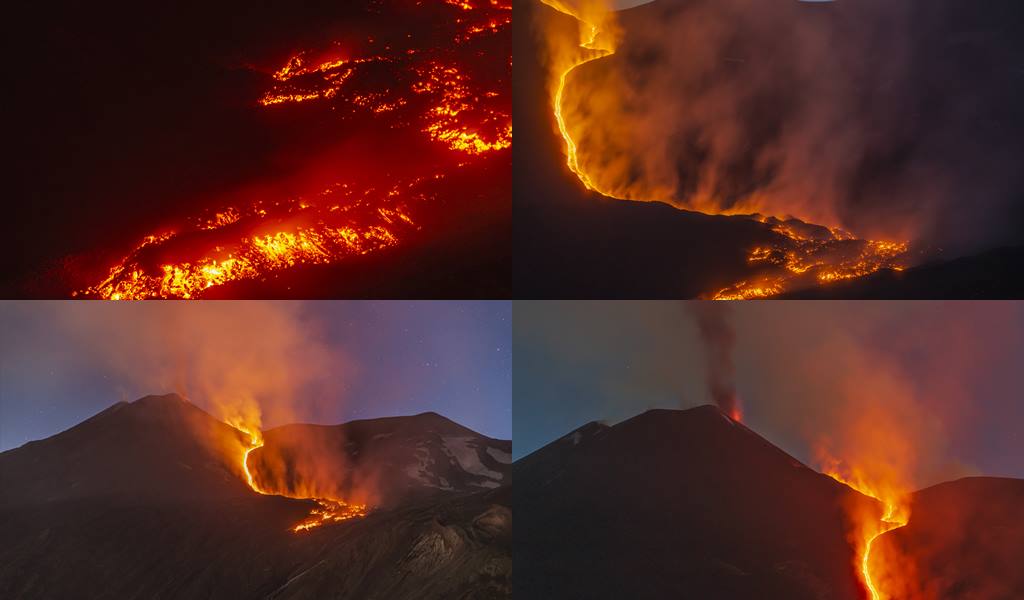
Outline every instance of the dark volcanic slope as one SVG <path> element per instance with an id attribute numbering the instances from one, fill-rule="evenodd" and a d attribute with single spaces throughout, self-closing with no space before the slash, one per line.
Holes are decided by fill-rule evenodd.
<path id="1" fill-rule="evenodd" d="M 0 598 L 503 598 L 509 596 L 511 514 L 508 487 L 439 495 L 428 501 L 410 502 L 357 519 L 296 534 L 289 530 L 313 508 L 313 502 L 256 494 L 239 478 L 231 456 L 215 442 L 241 435 L 175 395 L 120 403 L 63 433 L 0 455 Z M 459 427 L 437 415 L 372 421 L 382 433 L 403 431 L 411 437 L 417 428 L 441 421 Z"/>
<path id="2" fill-rule="evenodd" d="M 415 416 L 354 421 L 337 426 L 289 425 L 265 431 L 265 446 L 252 452 L 250 465 L 259 478 L 271 473 L 283 473 L 286 480 L 295 481 L 297 472 L 323 489 L 336 489 L 336 497 L 359 498 L 362 494 L 372 505 L 395 506 L 438 494 L 471 492 L 497 488 L 504 483 L 511 470 L 511 441 L 488 438 L 431 411 Z M 338 461 L 310 473 L 302 473 L 302 465 L 316 462 L 313 453 L 339 457 Z"/>
<path id="3" fill-rule="evenodd" d="M 926 598 L 940 598 L 944 600 L 1010 600 L 1024 597 L 1024 572 L 1019 565 L 1024 552 L 1024 480 L 975 477 L 940 484 L 915 493 L 913 497 L 911 519 L 908 525 L 883 536 L 883 555 L 903 557 L 897 564 L 906 565 L 903 572 L 911 574 L 910 587 Z"/>
<path id="4" fill-rule="evenodd" d="M 845 538 L 844 502 L 874 502 L 808 468 L 711 406 L 684 411 L 653 410 L 612 427 L 590 424 L 517 461 L 513 469 L 517 484 L 516 593 L 528 598 L 752 598 L 790 600 L 818 598 L 859 599 L 861 592 L 852 566 L 853 556 Z"/>
<path id="5" fill-rule="evenodd" d="M 74 427 L 44 440 L 30 442 L 0 455 L 0 478 L 5 484 L 0 491 L 0 507 L 27 506 L 81 499 L 114 496 L 156 500 L 162 503 L 195 502 L 210 500 L 237 500 L 251 495 L 251 489 L 235 475 L 237 468 L 224 453 L 217 451 L 217 440 L 237 440 L 238 448 L 242 446 L 242 434 L 174 394 L 163 396 L 148 396 L 132 403 L 120 402 Z"/>

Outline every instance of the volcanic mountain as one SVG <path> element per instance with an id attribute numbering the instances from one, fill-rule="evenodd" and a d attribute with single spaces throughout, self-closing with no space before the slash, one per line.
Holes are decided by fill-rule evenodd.
<path id="1" fill-rule="evenodd" d="M 779 213 L 777 222 L 762 215 L 721 216 L 688 211 L 671 204 L 677 197 L 648 202 L 614 198 L 588 189 L 566 164 L 566 146 L 555 120 L 545 38 L 558 38 L 577 45 L 586 25 L 538 0 L 517 0 L 514 45 L 517 68 L 513 102 L 519 132 L 514 161 L 515 287 L 521 298 L 746 298 L 787 294 L 847 298 L 932 298 L 1019 297 L 1024 291 L 1014 274 L 1022 265 L 1020 188 L 1008 190 L 984 178 L 969 186 L 980 170 L 968 167 L 980 156 L 991 165 L 1018 164 L 1023 153 L 1024 112 L 1019 111 L 1024 91 L 1019 74 L 1022 49 L 1013 24 L 1021 24 L 1024 14 L 1011 0 L 984 4 L 912 2 L 904 9 L 925 33 L 906 37 L 913 80 L 900 82 L 918 94 L 902 105 L 867 83 L 852 84 L 865 97 L 859 106 L 888 106 L 907 111 L 905 139 L 873 131 L 848 193 L 854 214 L 898 175 L 913 171 L 914 150 L 954 126 L 972 130 L 972 146 L 949 141 L 929 153 L 950 165 L 941 172 L 967 189 L 963 195 L 1015 198 L 1002 208 L 1010 234 L 994 233 L 984 242 L 950 247 L 939 233 L 908 245 L 877 245 Z M 636 118 L 629 85 L 662 82 L 666 74 L 652 69 L 671 52 L 638 42 L 672 19 L 695 13 L 714 0 L 658 0 L 617 13 L 616 26 L 623 40 L 615 53 L 583 63 L 566 76 L 565 88 L 583 98 L 621 87 L 625 114 Z M 774 172 L 758 168 L 757 149 L 769 146 L 790 124 L 817 109 L 792 100 L 802 89 L 780 85 L 774 95 L 748 94 L 750 123 L 736 123 L 743 130 L 739 156 L 719 178 L 718 198 L 740 200 L 762 189 Z M 803 20 L 816 19 L 839 33 L 847 33 L 891 3 L 749 3 L 751 10 L 771 10 Z M 800 69 L 771 53 L 750 45 L 739 33 L 718 59 L 722 65 L 709 79 L 746 72 L 753 79 Z M 678 139 L 679 148 L 692 148 L 690 160 L 674 165 L 683 183 L 676 194 L 686 197 L 709 152 L 702 144 L 715 137 L 715 131 L 673 131 L 668 123 L 656 133 Z M 952 210 L 928 212 L 929 225 L 964 232 L 962 215 L 972 204 L 960 202 Z M 856 70 L 880 73 L 896 59 L 881 51 L 855 57 Z M 599 124 L 613 120 L 605 98 L 580 109 Z M 613 163 L 629 185 L 640 172 L 624 158 Z M 567 123 L 583 162 L 588 149 L 584 133 Z M 666 114 L 688 110 L 684 104 L 661 107 Z M 602 133 L 592 137 L 624 144 L 620 137 Z M 767 36 L 785 48 L 789 36 Z M 638 146 L 660 147 L 641 139 Z"/>
<path id="2" fill-rule="evenodd" d="M 146 397 L 131 403 L 119 403 L 63 433 L 0 454 L 0 596 L 46 598 L 211 598 L 344 598 L 367 597 L 412 598 L 501 598 L 509 596 L 511 513 L 506 481 L 510 443 L 488 439 L 435 414 L 352 422 L 328 429 L 344 448 L 365 483 L 373 466 L 393 465 L 396 472 L 380 476 L 375 492 L 383 501 L 367 507 L 366 515 L 297 532 L 292 529 L 318 507 L 316 501 L 258 493 L 249 487 L 241 471 L 239 450 L 247 437 L 176 395 Z M 267 453 L 299 459 L 274 443 L 313 426 L 295 425 L 267 431 Z M 304 469 L 302 462 L 291 462 L 292 469 Z"/>
<path id="3" fill-rule="evenodd" d="M 516 592 L 531 598 L 661 598 L 823 600 L 859 600 L 866 597 L 854 567 L 854 552 L 847 540 L 853 526 L 846 515 L 857 506 L 882 513 L 879 503 L 806 466 L 716 408 L 705 406 L 684 411 L 652 410 L 611 427 L 597 423 L 589 423 L 514 463 L 513 471 L 517 482 L 516 502 L 519 519 L 513 545 L 517 563 Z M 1000 508 L 978 512 L 974 521 L 988 533 L 965 534 L 966 528 L 957 528 L 962 539 L 936 534 L 945 528 L 941 507 L 947 494 L 966 497 L 978 509 L 982 485 L 966 480 L 919 492 L 914 501 L 923 515 L 911 519 L 912 526 L 886 534 L 914 552 L 928 545 L 928 568 L 939 572 L 968 564 L 972 544 L 960 546 L 952 563 L 947 553 L 951 544 L 970 538 L 973 545 L 985 545 L 984 538 L 1013 527 L 1003 545 L 989 545 L 985 558 L 995 553 L 1001 574 L 1019 553 L 1019 482 L 992 482 Z M 1015 577 L 980 573 L 975 582 L 1013 582 Z M 950 596 L 941 597 L 1011 598 L 1007 596 Z"/>

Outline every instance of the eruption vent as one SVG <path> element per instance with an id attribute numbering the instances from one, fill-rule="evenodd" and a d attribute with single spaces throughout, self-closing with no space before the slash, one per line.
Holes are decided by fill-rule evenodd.
<path id="1" fill-rule="evenodd" d="M 732 310 L 727 304 L 707 302 L 689 302 L 686 306 L 696 321 L 704 349 L 706 365 L 706 380 L 711 397 L 720 409 L 737 421 L 742 420 L 742 412 L 735 389 L 735 368 L 733 360 L 733 352 L 735 344 L 735 333 L 732 322 Z"/>

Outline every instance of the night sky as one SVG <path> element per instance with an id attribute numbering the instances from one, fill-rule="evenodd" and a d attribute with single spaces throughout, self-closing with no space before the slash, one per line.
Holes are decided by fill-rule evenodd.
<path id="1" fill-rule="evenodd" d="M 234 392 L 244 388 L 269 405 L 279 406 L 287 396 L 287 409 L 264 410 L 264 428 L 295 421 L 332 424 L 358 419 L 435 411 L 487 436 L 508 439 L 511 434 L 511 303 L 502 302 L 323 302 L 206 302 L 202 303 L 4 302 L 0 310 L 0 451 L 49 436 L 76 424 L 120 400 L 131 401 L 146 395 L 180 391 L 201 407 L 208 408 L 204 395 L 210 390 Z"/>
<path id="2" fill-rule="evenodd" d="M 1008 302 L 789 302 L 733 303 L 731 312 L 735 333 L 736 386 L 749 427 L 806 463 L 812 463 L 811 442 L 839 435 L 851 417 L 873 406 L 879 426 L 887 424 L 920 455 L 915 457 L 915 484 L 922 486 L 959 476 L 975 474 L 1024 477 L 1024 438 L 1018 434 L 1024 421 L 1024 305 Z M 615 423 L 652 408 L 685 408 L 712 403 L 704 385 L 704 356 L 694 319 L 681 302 L 540 302 L 515 304 L 513 349 L 515 361 L 513 434 L 517 459 L 591 420 Z"/>

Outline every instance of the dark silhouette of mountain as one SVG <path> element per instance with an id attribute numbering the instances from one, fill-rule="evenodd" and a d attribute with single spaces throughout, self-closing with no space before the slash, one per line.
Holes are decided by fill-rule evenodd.
<path id="1" fill-rule="evenodd" d="M 508 487 L 489 488 L 471 485 L 480 481 L 467 476 L 464 487 L 426 495 L 409 494 L 409 501 L 375 509 L 366 516 L 297 533 L 290 529 L 309 514 L 315 502 L 254 493 L 239 475 L 235 443 L 245 436 L 175 395 L 147 397 L 132 403 L 119 403 L 65 432 L 0 454 L 0 598 L 507 598 L 511 565 L 511 517 Z M 431 430 L 468 437 L 490 447 L 508 447 L 508 442 L 490 440 L 437 415 L 430 414 L 351 423 L 347 431 L 414 439 L 430 439 Z M 454 466 L 439 465 L 455 481 Z M 399 461 L 397 448 L 388 455 Z M 268 438 L 282 437 L 276 429 Z"/>
<path id="2" fill-rule="evenodd" d="M 767 226 L 744 217 L 710 216 L 678 209 L 665 203 L 615 200 L 587 190 L 567 167 L 551 111 L 539 29 L 560 33 L 568 40 L 579 39 L 576 20 L 534 0 L 515 1 L 514 59 L 517 66 L 513 98 L 517 140 L 514 150 L 514 279 L 517 298 L 691 298 L 709 294 L 757 275 L 747 259 L 749 249 L 779 242 Z M 916 91 L 914 121 L 925 132 L 942 128 L 951 106 L 962 101 L 963 113 L 972 114 L 970 107 L 986 106 L 975 123 L 967 122 L 973 145 L 950 143 L 940 151 L 949 165 L 943 176 L 956 172 L 964 181 L 976 176 L 977 146 L 985 147 L 1004 164 L 1006 157 L 1023 157 L 1024 112 L 1018 110 L 1024 88 L 1011 63 L 1022 54 L 1013 34 L 1024 15 L 1016 3 L 1005 0 L 998 3 L 978 4 L 915 2 L 909 10 L 928 30 L 912 40 Z M 898 273 L 886 269 L 867 279 L 791 292 L 790 297 L 871 298 L 1015 298 L 1024 295 L 1024 286 L 1014 274 L 1024 265 L 1018 226 L 991 235 L 990 244 L 1007 244 L 1010 250 L 967 249 L 938 253 L 944 238 L 931 239 L 913 254 L 927 257 L 928 265 Z M 666 15 L 702 4 L 703 0 L 686 1 L 658 0 L 619 13 L 627 44 L 631 33 L 665 23 Z M 914 139 L 876 152 L 883 159 L 865 160 L 857 184 L 866 196 L 905 166 L 896 159 L 913 153 Z M 641 61 L 625 65 L 639 82 L 657 75 L 643 72 L 645 52 L 620 48 L 616 54 L 579 67 L 596 74 L 617 61 Z M 776 4 L 781 11 L 801 11 L 803 17 L 831 19 L 844 12 L 856 13 L 868 2 L 841 6 L 794 2 Z M 954 231 L 974 204 L 966 198 L 953 210 L 927 216 L 936 225 Z M 1018 189 L 1016 202 L 1004 202 L 1005 223 L 1024 223 L 1024 210 Z M 980 179 L 967 195 L 1004 195 L 999 184 Z M 739 189 L 754 189 L 759 173 L 746 182 L 738 176 L 722 178 Z M 884 52 L 875 57 L 866 52 L 859 60 L 891 60 Z M 757 110 L 771 112 L 762 102 Z M 742 146 L 755 148 L 757 139 Z M 880 104 L 872 97 L 865 105 Z"/>
<path id="3" fill-rule="evenodd" d="M 1020 567 L 1020 560 L 1024 553 L 1024 480 L 986 477 L 972 477 L 933 486 L 917 492 L 912 497 L 911 518 L 907 526 L 891 531 L 879 539 L 882 554 L 886 559 L 903 566 L 902 571 L 910 576 L 912 589 L 926 591 L 921 597 L 949 600 L 1008 600 L 1024 597 L 1024 572 Z"/>
<path id="4" fill-rule="evenodd" d="M 614 426 L 586 425 L 515 463 L 517 525 L 515 541 L 516 593 L 529 598 L 664 598 L 861 599 L 863 594 L 854 571 L 844 507 L 863 502 L 878 510 L 877 503 L 808 468 L 714 407 L 705 406 L 685 411 L 652 410 Z"/>

